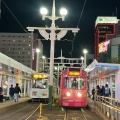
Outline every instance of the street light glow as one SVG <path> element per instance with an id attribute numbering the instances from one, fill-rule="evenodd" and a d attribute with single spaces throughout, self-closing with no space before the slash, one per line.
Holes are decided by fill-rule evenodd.
<path id="1" fill-rule="evenodd" d="M 81 56 L 81 60 L 84 60 L 84 58 L 85 57 Z"/>
<path id="2" fill-rule="evenodd" d="M 36 48 L 36 52 L 39 53 L 40 51 L 40 49 Z"/>
<path id="3" fill-rule="evenodd" d="M 63 9 L 60 9 L 60 13 L 62 16 L 66 16 L 67 14 L 67 10 L 65 8 L 61 8 Z"/>
<path id="4" fill-rule="evenodd" d="M 83 53 L 87 54 L 85 53 L 89 52 L 85 49 L 83 51 Z"/>
<path id="5" fill-rule="evenodd" d="M 45 59 L 47 57 L 43 56 L 42 55 L 42 59 Z"/>
<path id="6" fill-rule="evenodd" d="M 42 8 L 41 7 L 40 12 L 42 15 L 46 15 L 48 12 L 49 11 L 45 8 Z"/>

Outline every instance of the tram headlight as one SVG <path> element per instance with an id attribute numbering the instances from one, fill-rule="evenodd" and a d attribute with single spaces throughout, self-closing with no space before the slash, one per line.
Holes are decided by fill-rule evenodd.
<path id="1" fill-rule="evenodd" d="M 80 93 L 78 93 L 78 97 L 81 97 L 83 95 Z"/>
<path id="2" fill-rule="evenodd" d="M 72 95 L 68 92 L 65 94 L 68 96 Z"/>

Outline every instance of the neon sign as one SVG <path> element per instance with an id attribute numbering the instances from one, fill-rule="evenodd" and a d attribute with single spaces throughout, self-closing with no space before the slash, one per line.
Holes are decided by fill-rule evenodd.
<path id="1" fill-rule="evenodd" d="M 108 45 L 110 42 L 110 40 L 106 40 L 108 41 L 103 42 L 98 45 L 99 51 L 99 53 L 106 52 L 108 49 Z"/>

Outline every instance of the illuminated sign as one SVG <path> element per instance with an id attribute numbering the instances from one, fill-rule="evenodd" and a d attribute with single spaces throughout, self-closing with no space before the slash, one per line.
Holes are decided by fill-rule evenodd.
<path id="1" fill-rule="evenodd" d="M 99 51 L 99 53 L 106 52 L 108 49 L 108 45 L 110 42 L 110 40 L 106 40 L 108 41 L 103 42 L 98 45 Z"/>
<path id="2" fill-rule="evenodd" d="M 36 79 L 41 78 L 46 78 L 48 76 L 45 74 L 35 74 L 32 76 Z"/>
<path id="3" fill-rule="evenodd" d="M 118 23 L 118 21 L 117 17 L 97 17 L 96 24 L 97 25 L 99 23 Z"/>
<path id="4" fill-rule="evenodd" d="M 115 66 L 105 65 L 96 65 L 97 68 L 102 68 L 109 69 L 113 69 L 118 70 L 119 68 L 119 66 Z"/>
<path id="5" fill-rule="evenodd" d="M 69 76 L 79 76 L 80 74 L 80 72 L 72 71 L 70 71 L 69 74 Z"/>

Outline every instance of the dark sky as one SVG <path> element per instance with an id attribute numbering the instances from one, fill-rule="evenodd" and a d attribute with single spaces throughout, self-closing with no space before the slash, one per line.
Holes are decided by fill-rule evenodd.
<path id="1" fill-rule="evenodd" d="M 49 26 L 51 25 L 51 21 L 47 19 L 44 21 L 42 21 L 41 16 L 39 12 L 39 9 L 43 6 L 45 6 L 50 11 L 49 14 L 51 16 L 52 0 L 2 0 L 7 4 L 8 8 L 2 2 L 1 9 L 2 11 L 0 23 L 0 32 L 13 32 L 17 33 L 20 32 L 24 32 L 24 31 L 17 21 L 12 15 L 8 9 L 9 8 L 17 19 L 18 19 L 22 26 L 26 29 L 27 26 L 34 27 L 44 27 L 45 25 Z M 79 25 L 80 30 L 78 34 L 77 33 L 74 42 L 74 47 L 72 55 L 74 57 L 80 57 L 82 54 L 83 48 L 84 48 L 88 49 L 89 53 L 94 53 L 94 31 L 95 21 L 98 15 L 99 16 L 111 16 L 116 13 L 116 8 L 117 6 L 118 14 L 118 18 L 120 18 L 120 0 L 87 0 L 86 5 L 83 12 Z M 72 27 L 76 28 L 78 24 L 79 18 L 83 7 L 84 1 L 85 0 L 56 0 L 56 15 L 59 15 L 59 11 L 61 7 L 65 7 L 68 11 L 65 22 L 60 19 L 56 21 L 56 26 L 63 27 L 71 28 Z M 61 49 L 63 49 L 63 56 L 67 57 L 71 57 L 71 54 L 72 42 L 66 41 L 56 41 L 55 44 L 55 57 L 59 57 Z M 50 41 L 42 41 L 44 48 L 44 55 L 48 56 L 49 58 L 50 45 Z M 70 40 L 73 40 L 74 36 L 73 36 L 72 32 L 68 32 L 67 34 L 62 40 L 66 39 Z"/>

